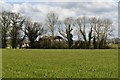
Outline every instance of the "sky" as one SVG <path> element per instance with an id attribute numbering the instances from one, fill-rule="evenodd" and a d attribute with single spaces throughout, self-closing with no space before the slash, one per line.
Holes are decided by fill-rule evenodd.
<path id="1" fill-rule="evenodd" d="M 33 21 L 44 22 L 45 19 L 48 12 L 52 11 L 56 12 L 59 16 L 59 20 L 63 20 L 67 17 L 71 17 L 76 18 L 80 16 L 86 16 L 90 17 L 94 16 L 102 18 L 107 18 L 111 19 L 113 23 L 113 28 L 116 30 L 112 33 L 114 33 L 114 37 L 117 37 L 118 35 L 118 4 L 118 0 L 51 0 L 51 3 L 50 0 L 0 0 L 0 12 L 5 10 L 8 11 L 14 12 L 18 12 L 23 15 L 27 17 L 31 17 Z M 75 34 L 75 32 L 72 33 Z M 76 38 L 75 36 L 74 38 Z"/>
<path id="2" fill-rule="evenodd" d="M 5 0 L 3 1 L 10 2 L 26 2 L 24 1 L 33 2 L 76 2 L 74 1 L 79 2 L 92 2 L 90 1 L 94 2 L 98 2 L 96 1 L 101 2 L 115 2 L 113 1 L 118 2 L 120 1 L 118 0 L 50 0 L 52 1 L 48 0 Z"/>

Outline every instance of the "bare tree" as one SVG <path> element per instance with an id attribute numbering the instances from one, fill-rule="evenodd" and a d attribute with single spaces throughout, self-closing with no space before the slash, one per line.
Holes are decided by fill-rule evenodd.
<path id="1" fill-rule="evenodd" d="M 72 17 L 68 17 L 67 19 L 66 17 L 63 23 L 63 25 L 60 21 L 59 24 L 59 32 L 67 41 L 69 49 L 70 47 L 71 49 L 71 47 L 73 43 L 73 38 L 72 40 L 73 36 L 72 33 L 71 33 L 73 29 L 72 27 L 74 26 L 74 21 Z"/>
<path id="2" fill-rule="evenodd" d="M 112 26 L 112 21 L 111 20 L 106 18 L 107 19 L 103 19 L 102 22 L 101 30 L 102 30 L 100 34 L 101 34 L 101 38 L 100 36 L 101 39 L 99 44 L 99 48 L 106 48 L 106 41 L 108 38 L 109 35 L 110 37 L 113 31 Z"/>
<path id="3" fill-rule="evenodd" d="M 0 31 L 1 29 L 2 42 L 2 48 L 6 48 L 7 46 L 7 42 L 6 44 L 7 40 L 7 36 L 9 36 L 7 34 L 10 27 L 10 13 L 8 12 L 4 12 L 6 11 L 0 13 L 0 24 L 1 28 Z"/>
<path id="4" fill-rule="evenodd" d="M 84 42 L 85 40 L 85 45 L 86 47 L 84 48 L 90 48 L 92 36 L 93 28 L 92 24 L 91 26 L 87 26 L 89 25 L 88 22 L 89 24 L 89 19 L 88 19 L 84 16 L 85 17 L 80 17 L 76 19 L 76 25 L 77 25 L 81 35 L 82 35 Z M 88 28 L 91 30 L 87 31 L 87 29 Z M 87 32 L 88 34 L 88 40 L 87 37 Z"/>
<path id="5" fill-rule="evenodd" d="M 56 36 L 54 35 L 55 29 L 58 19 L 58 15 L 54 12 L 49 12 L 47 15 L 46 24 L 48 27 L 51 33 L 52 37 Z"/>
<path id="6" fill-rule="evenodd" d="M 84 40 L 86 44 L 86 48 L 90 48 L 92 39 L 93 39 L 93 44 L 94 48 L 105 48 L 106 44 L 107 37 L 110 35 L 111 35 L 112 29 L 111 30 L 112 21 L 109 19 L 101 19 L 94 17 L 88 19 L 85 17 L 79 17 L 76 21 L 77 26 L 79 26 L 79 28 L 78 28 L 83 38 L 83 40 Z M 88 33 L 88 38 L 87 36 Z M 88 29 L 90 30 L 87 30 Z"/>
<path id="7" fill-rule="evenodd" d="M 22 16 L 18 13 L 11 13 L 10 16 L 10 26 L 11 24 L 10 30 L 10 34 L 11 44 L 12 48 L 16 48 L 19 42 L 19 38 L 18 40 L 20 33 L 21 35 L 20 30 L 22 29 L 24 22 L 24 20 Z"/>
<path id="8" fill-rule="evenodd" d="M 106 41 L 109 35 L 111 35 L 111 32 L 114 30 L 110 27 L 112 26 L 112 21 L 109 19 L 103 19 L 95 18 L 95 17 L 91 19 L 91 24 L 93 27 L 93 42 L 94 48 L 105 48 L 106 46 Z"/>
<path id="9" fill-rule="evenodd" d="M 101 24 L 100 20 L 95 17 L 92 17 L 90 20 L 90 24 L 93 28 L 93 45 L 95 49 L 97 48 L 99 40 L 99 30 L 101 29 L 99 29 L 101 25 Z"/>

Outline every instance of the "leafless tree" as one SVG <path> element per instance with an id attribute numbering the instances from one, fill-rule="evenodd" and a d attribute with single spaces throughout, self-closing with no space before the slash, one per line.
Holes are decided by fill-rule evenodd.
<path id="1" fill-rule="evenodd" d="M 54 12 L 52 11 L 48 13 L 47 16 L 46 20 L 46 24 L 50 31 L 53 38 L 55 35 L 54 34 L 56 25 L 58 20 L 58 15 Z"/>
<path id="2" fill-rule="evenodd" d="M 70 47 L 71 49 L 71 47 L 73 43 L 73 38 L 72 40 L 73 36 L 72 33 L 71 33 L 73 29 L 74 23 L 74 19 L 72 17 L 68 17 L 67 19 L 66 17 L 63 23 L 61 22 L 59 22 L 59 32 L 67 41 L 69 49 Z"/>
<path id="3" fill-rule="evenodd" d="M 90 19 L 88 19 L 88 18 L 84 16 L 85 17 L 80 17 L 76 19 L 76 24 L 78 27 L 78 29 L 83 38 L 83 39 L 85 42 L 85 44 L 86 48 L 90 48 L 91 41 L 92 37 L 93 27 L 91 24 L 89 27 L 89 23 Z M 87 37 L 87 32 L 88 34 L 88 40 Z M 87 29 L 90 29 L 88 32 Z"/>
<path id="4" fill-rule="evenodd" d="M 94 48 L 105 48 L 106 44 L 106 39 L 107 41 L 108 36 L 110 36 L 112 31 L 113 31 L 112 26 L 112 21 L 109 19 L 100 19 L 95 17 L 91 19 L 91 24 L 93 27 L 93 42 Z"/>
<path id="5" fill-rule="evenodd" d="M 105 48 L 106 46 L 106 41 L 108 38 L 108 36 L 111 36 L 113 31 L 112 26 L 112 21 L 109 19 L 106 18 L 102 20 L 102 23 L 100 35 L 101 40 L 100 38 L 99 48 Z"/>
<path id="6" fill-rule="evenodd" d="M 0 30 L 1 30 L 2 44 L 2 48 L 6 48 L 7 46 L 7 42 L 6 44 L 7 40 L 8 34 L 7 34 L 10 27 L 10 13 L 8 12 L 4 12 L 6 11 L 0 13 L 0 23 L 1 29 Z"/>
<path id="7" fill-rule="evenodd" d="M 18 13 L 11 13 L 10 16 L 10 26 L 11 24 L 10 30 L 10 34 L 11 44 L 12 48 L 16 48 L 19 42 L 19 38 L 18 40 L 20 33 L 21 35 L 20 30 L 22 29 L 24 22 L 24 18 Z"/>

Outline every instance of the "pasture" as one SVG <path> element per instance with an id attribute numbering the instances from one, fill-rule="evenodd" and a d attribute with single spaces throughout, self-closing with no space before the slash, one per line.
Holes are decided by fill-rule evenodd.
<path id="1" fill-rule="evenodd" d="M 117 49 L 99 50 L 86 50 L 78 49 L 80 50 L 70 49 L 71 50 L 65 49 L 57 49 L 59 50 L 51 49 L 52 50 L 44 49 L 3 49 L 2 52 L 2 62 L 3 60 L 2 69 L 2 74 L 3 78 L 117 78 L 118 76 L 118 51 Z"/>

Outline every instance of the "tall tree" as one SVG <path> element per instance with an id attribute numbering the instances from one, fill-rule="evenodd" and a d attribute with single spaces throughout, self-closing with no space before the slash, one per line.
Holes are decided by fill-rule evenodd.
<path id="1" fill-rule="evenodd" d="M 58 19 L 58 15 L 54 12 L 49 12 L 47 15 L 46 22 L 47 27 L 48 26 L 50 33 L 51 31 L 51 36 L 54 37 L 55 36 L 54 31 L 55 33 L 55 29 Z"/>
<path id="2" fill-rule="evenodd" d="M 58 15 L 54 12 L 52 11 L 48 13 L 46 19 L 46 24 L 48 28 L 48 30 L 51 34 L 51 36 L 52 40 L 51 38 L 52 42 L 50 45 L 53 49 L 55 47 L 55 43 L 54 45 L 55 41 L 54 43 L 55 31 L 56 26 L 58 19 Z"/>
<path id="3" fill-rule="evenodd" d="M 89 24 L 90 19 L 88 19 L 84 16 L 85 17 L 80 17 L 76 19 L 76 25 L 77 25 L 81 35 L 82 35 L 84 42 L 85 40 L 85 45 L 86 47 L 84 48 L 90 48 L 92 38 L 93 26 L 92 25 L 88 26 Z M 88 40 L 87 37 L 87 32 L 88 34 Z M 89 28 L 91 30 L 86 30 Z"/>
<path id="4" fill-rule="evenodd" d="M 4 12 L 6 11 L 0 13 L 0 24 L 1 28 L 0 31 L 1 29 L 2 42 L 2 48 L 6 48 L 7 46 L 7 42 L 6 44 L 7 40 L 7 36 L 9 36 L 7 34 L 10 27 L 10 13 L 8 12 Z"/>
<path id="5" fill-rule="evenodd" d="M 30 48 L 34 48 L 34 44 L 36 39 L 38 39 L 36 38 L 44 33 L 44 29 L 42 23 L 40 23 L 34 22 L 34 23 L 30 21 L 27 20 L 25 23 L 25 31 L 24 29 L 25 34 L 28 38 L 30 42 Z"/>
<path id="6" fill-rule="evenodd" d="M 101 29 L 102 30 L 100 34 L 101 34 L 101 40 L 100 38 L 99 48 L 106 48 L 106 40 L 107 40 L 109 36 L 111 36 L 113 31 L 112 26 L 112 21 L 109 19 L 106 18 L 102 20 L 102 24 Z"/>
<path id="7" fill-rule="evenodd" d="M 101 25 L 101 21 L 95 17 L 93 17 L 90 19 L 90 23 L 93 28 L 93 43 L 94 49 L 97 49 L 98 48 L 99 38 L 99 30 L 101 29 L 99 29 Z"/>
<path id="8" fill-rule="evenodd" d="M 111 35 L 111 33 L 113 30 L 111 26 L 112 26 L 112 21 L 109 19 L 100 19 L 95 17 L 91 19 L 91 24 L 93 27 L 93 42 L 94 48 L 105 48 L 106 46 L 106 41 L 109 35 Z"/>
<path id="9" fill-rule="evenodd" d="M 67 19 L 66 17 L 63 23 L 59 22 L 59 32 L 67 41 L 69 49 L 70 49 L 73 43 L 73 38 L 72 40 L 73 36 L 72 32 L 73 28 L 72 28 L 74 25 L 74 21 L 72 17 L 68 17 Z"/>
<path id="10" fill-rule="evenodd" d="M 18 13 L 11 13 L 10 16 L 10 22 L 11 20 L 10 26 L 11 24 L 10 32 L 11 44 L 12 48 L 16 48 L 18 44 L 18 40 L 20 33 L 21 35 L 20 30 L 22 29 L 24 22 L 24 20 L 22 16 Z"/>

